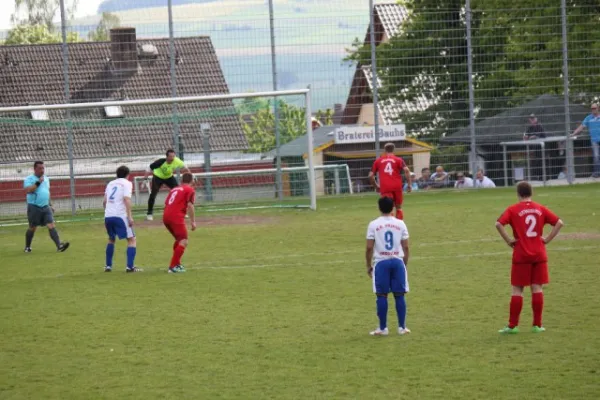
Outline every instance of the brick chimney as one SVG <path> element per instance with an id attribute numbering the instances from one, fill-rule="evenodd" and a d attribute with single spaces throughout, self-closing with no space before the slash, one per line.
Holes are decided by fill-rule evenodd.
<path id="1" fill-rule="evenodd" d="M 129 73 L 137 71 L 138 63 L 136 33 L 136 29 L 132 27 L 119 27 L 110 30 L 111 48 L 111 58 L 116 72 L 129 72 Z"/>

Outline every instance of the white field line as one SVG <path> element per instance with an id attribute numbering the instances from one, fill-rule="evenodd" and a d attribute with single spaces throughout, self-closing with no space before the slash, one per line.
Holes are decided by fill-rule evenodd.
<path id="1" fill-rule="evenodd" d="M 356 265 L 362 265 L 362 260 L 358 258 L 349 260 L 345 259 L 317 262 L 319 263 L 309 262 L 282 262 L 276 263 L 254 264 L 228 265 L 195 265 L 186 267 L 187 270 L 228 270 L 251 269 L 261 269 L 287 267 L 304 268 L 308 267 L 317 269 L 322 266 L 328 266 L 345 264 Z M 411 257 L 411 266 L 413 261 L 429 260 L 466 259 L 476 257 L 494 257 L 504 255 L 507 259 L 507 263 L 510 263 L 510 250 L 496 252 L 483 252 L 462 254 L 431 256 L 417 256 Z M 579 246 L 575 247 L 556 247 L 547 249 L 550 253 L 559 252 L 565 252 L 598 249 L 598 246 Z M 87 275 L 94 273 L 86 270 L 86 272 L 59 274 L 56 278 Z M 167 272 L 167 268 L 151 267 L 142 267 L 145 272 Z M 112 274 L 123 272 L 120 267 L 114 266 Z M 14 281 L 18 279 L 10 279 L 1 281 L 4 282 Z M 34 276 L 30 279 L 37 279 Z M 99 267 L 98 271 L 103 271 Z"/>

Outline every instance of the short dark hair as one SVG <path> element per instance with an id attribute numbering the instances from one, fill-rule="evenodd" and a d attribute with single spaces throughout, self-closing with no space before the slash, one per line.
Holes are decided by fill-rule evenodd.
<path id="1" fill-rule="evenodd" d="M 127 177 L 130 173 L 130 169 L 126 166 L 123 165 L 123 166 L 118 167 L 118 169 L 116 171 L 117 178 L 127 178 Z"/>
<path id="2" fill-rule="evenodd" d="M 42 161 L 35 161 L 33 167 L 34 169 L 37 168 L 38 165 L 44 165 L 44 162 Z"/>
<path id="3" fill-rule="evenodd" d="M 519 197 L 522 198 L 527 198 L 532 197 L 533 191 L 531 184 L 525 181 L 522 181 L 518 183 L 517 188 L 517 192 Z"/>
<path id="4" fill-rule="evenodd" d="M 188 184 L 192 182 L 193 182 L 194 178 L 192 174 L 188 172 L 184 173 L 183 173 L 181 178 L 183 183 Z"/>
<path id="5" fill-rule="evenodd" d="M 389 153 L 393 153 L 395 149 L 395 145 L 392 143 L 386 143 L 384 147 L 385 151 Z"/>
<path id="6" fill-rule="evenodd" d="M 379 210 L 384 214 L 390 214 L 392 211 L 394 207 L 394 203 L 392 199 L 388 197 L 381 197 L 378 201 Z"/>
<path id="7" fill-rule="evenodd" d="M 175 154 L 175 150 L 171 149 L 169 149 L 166 151 L 166 155 L 168 158 L 169 154 Z"/>
<path id="8" fill-rule="evenodd" d="M 423 172 L 431 170 L 427 167 L 423 167 L 425 168 L 422 168 L 421 172 L 423 173 Z"/>

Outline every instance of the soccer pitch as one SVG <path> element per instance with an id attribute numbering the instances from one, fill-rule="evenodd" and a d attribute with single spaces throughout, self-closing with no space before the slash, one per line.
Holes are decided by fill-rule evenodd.
<path id="1" fill-rule="evenodd" d="M 175 275 L 166 274 L 173 241 L 160 224 L 137 220 L 138 254 L 136 264 L 146 270 L 140 274 L 124 273 L 125 242 L 117 243 L 114 272 L 103 273 L 105 237 L 102 221 L 58 224 L 61 238 L 72 243 L 67 253 L 56 253 L 45 229 L 37 231 L 31 254 L 23 254 L 25 227 L 0 227 L 0 398 L 113 399 L 211 399 L 215 398 L 332 399 L 479 399 L 488 398 L 600 399 L 600 315 L 599 304 L 600 226 L 600 185 L 536 188 L 534 199 L 555 211 L 567 225 L 549 248 L 551 284 L 546 288 L 544 324 L 549 331 L 535 335 L 527 330 L 531 323 L 530 294 L 526 291 L 520 335 L 501 336 L 497 332 L 508 320 L 510 250 L 498 236 L 493 224 L 501 212 L 517 199 L 513 189 L 409 194 L 405 201 L 405 218 L 411 237 L 410 287 L 407 323 L 413 333 L 404 336 L 370 337 L 367 332 L 376 327 L 375 300 L 364 266 L 365 233 L 368 222 L 378 216 L 375 195 L 319 199 L 319 210 L 262 210 L 220 214 L 200 212 L 200 228 L 190 236 L 190 246 L 183 260 L 189 272 Z M 397 324 L 392 300 L 389 315 L 390 329 Z"/>

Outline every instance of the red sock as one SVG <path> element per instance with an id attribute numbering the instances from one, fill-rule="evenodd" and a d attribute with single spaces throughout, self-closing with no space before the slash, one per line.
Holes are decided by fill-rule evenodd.
<path id="1" fill-rule="evenodd" d="M 523 302 L 523 297 L 519 296 L 513 295 L 510 302 L 510 309 L 509 328 L 513 328 L 518 326 L 520 314 L 522 310 Z"/>
<path id="2" fill-rule="evenodd" d="M 532 298 L 533 320 L 533 325 L 535 326 L 542 327 L 542 316 L 544 301 L 544 297 L 543 292 L 538 292 L 536 293 L 532 293 Z"/>
<path id="3" fill-rule="evenodd" d="M 173 245 L 173 250 L 174 252 L 177 247 L 178 247 L 179 243 L 180 242 L 175 241 Z"/>
<path id="4" fill-rule="evenodd" d="M 403 220 L 403 211 L 401 209 L 397 209 L 396 214 L 396 218 L 402 220 Z"/>
<path id="5" fill-rule="evenodd" d="M 170 269 L 176 266 L 181 264 L 181 259 L 184 253 L 186 248 L 182 246 L 178 245 L 174 250 L 170 265 Z"/>

